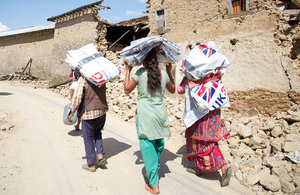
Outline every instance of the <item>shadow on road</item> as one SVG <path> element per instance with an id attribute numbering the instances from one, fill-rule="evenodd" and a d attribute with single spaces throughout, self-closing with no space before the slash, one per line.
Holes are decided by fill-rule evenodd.
<path id="1" fill-rule="evenodd" d="M 107 138 L 103 139 L 103 146 L 105 150 L 105 158 L 108 159 L 130 148 L 131 147 L 132 147 L 131 145 L 121 142 L 113 138 Z"/>
<path id="2" fill-rule="evenodd" d="M 104 158 L 107 159 L 111 158 L 111 157 L 120 153 L 130 148 L 132 146 L 125 143 L 121 142 L 113 138 L 106 138 L 102 140 L 104 142 L 102 142 L 105 152 Z M 107 169 L 106 165 L 104 165 L 99 168 L 106 169 Z M 97 153 L 95 148 L 95 157 L 97 157 Z M 86 156 L 83 156 L 82 159 L 86 159 Z M 78 132 L 77 130 L 76 132 Z"/>
<path id="3" fill-rule="evenodd" d="M 159 159 L 160 164 L 159 175 L 161 177 L 165 177 L 165 174 L 170 173 L 172 173 L 171 172 L 166 164 L 168 161 L 172 161 L 178 157 L 177 155 L 171 152 L 167 149 L 165 148 L 162 153 Z M 137 156 L 137 160 L 136 160 L 135 164 L 143 164 L 143 160 L 142 155 L 140 150 L 133 153 Z M 143 176 L 144 176 L 146 172 L 145 167 L 143 167 L 142 172 Z M 147 182 L 145 176 L 144 178 L 145 182 Z"/>
<path id="4" fill-rule="evenodd" d="M 181 163 L 183 166 L 183 168 L 189 168 L 187 167 L 191 168 L 194 167 L 193 163 L 189 161 L 187 161 L 187 154 L 186 145 L 182 145 L 184 146 L 180 147 L 176 153 L 178 155 L 182 156 Z M 219 172 L 217 171 L 218 172 L 208 173 L 203 173 L 199 176 L 197 176 L 203 178 L 201 179 L 214 180 L 219 180 L 219 181 L 221 180 L 221 176 Z"/>
<path id="5" fill-rule="evenodd" d="M 72 129 L 69 133 L 68 131 L 68 135 L 73 136 L 81 136 L 82 133 L 81 130 L 77 131 L 76 132 L 75 127 L 73 131 Z"/>
<path id="6" fill-rule="evenodd" d="M 13 93 L 5 92 L 0 92 L 0 96 L 4 96 L 13 95 Z"/>

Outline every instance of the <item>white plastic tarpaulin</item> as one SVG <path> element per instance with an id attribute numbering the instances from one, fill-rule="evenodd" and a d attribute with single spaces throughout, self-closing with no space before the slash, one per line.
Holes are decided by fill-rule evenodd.
<path id="1" fill-rule="evenodd" d="M 205 116 L 208 112 L 219 108 L 230 107 L 229 97 L 221 80 L 221 78 L 230 64 L 229 60 L 224 56 L 220 53 L 216 47 L 215 43 L 211 42 L 206 44 L 197 43 L 195 47 L 188 53 L 183 61 L 180 68 L 181 74 L 189 80 L 189 84 L 185 86 L 185 110 L 183 118 L 183 121 L 187 129 L 198 120 Z"/>
<path id="2" fill-rule="evenodd" d="M 122 62 L 125 57 L 129 66 L 137 66 L 142 64 L 146 56 L 149 52 L 151 50 L 154 48 L 156 49 L 158 62 L 161 63 L 175 63 L 175 62 L 180 60 L 180 56 L 182 52 L 181 48 L 171 41 L 167 39 L 157 36 L 153 36 L 151 37 L 143 38 L 135 40 L 130 43 L 130 46 L 125 47 L 120 53 Z"/>
<path id="3" fill-rule="evenodd" d="M 207 75 L 211 73 L 216 69 L 221 70 L 224 74 L 226 70 L 226 69 L 230 64 L 229 60 L 223 55 L 219 52 L 214 42 L 210 42 L 206 44 L 203 44 L 198 42 L 194 48 L 189 52 L 183 61 L 182 65 L 180 69 L 182 75 L 190 80 L 199 80 L 203 78 Z"/>
<path id="4" fill-rule="evenodd" d="M 66 62 L 70 65 L 73 70 L 77 69 L 76 70 L 80 71 L 81 75 L 85 78 L 90 81 L 94 84 L 99 87 L 109 80 L 112 81 L 119 77 L 119 76 L 121 72 L 112 62 L 102 56 L 97 50 L 94 44 L 88 44 L 76 50 L 72 50 L 67 52 L 66 57 Z"/>

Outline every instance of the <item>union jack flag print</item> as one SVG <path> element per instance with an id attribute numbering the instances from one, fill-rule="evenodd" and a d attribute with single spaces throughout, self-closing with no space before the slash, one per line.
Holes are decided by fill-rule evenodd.
<path id="1" fill-rule="evenodd" d="M 203 53 L 207 58 L 211 57 L 211 56 L 217 52 L 217 51 L 213 49 L 208 47 L 206 44 L 203 44 L 199 42 L 196 44 L 198 47 Z"/>
<path id="2" fill-rule="evenodd" d="M 229 101 L 229 99 L 222 81 L 220 80 L 216 80 L 218 81 L 211 81 L 198 85 L 197 85 L 191 89 L 191 95 L 194 101 L 196 107 L 200 110 L 204 110 L 208 109 L 210 110 L 214 110 L 221 107 Z M 211 73 L 211 76 L 215 74 Z M 218 72 L 217 70 L 215 73 Z"/>

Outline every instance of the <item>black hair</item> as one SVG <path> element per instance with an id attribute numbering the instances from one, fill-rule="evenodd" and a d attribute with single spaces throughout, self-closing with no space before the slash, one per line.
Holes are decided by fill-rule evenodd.
<path id="1" fill-rule="evenodd" d="M 147 55 L 144 61 L 144 65 L 147 70 L 147 78 L 148 76 L 147 83 L 147 88 L 151 95 L 153 95 L 156 90 L 161 90 L 161 79 L 160 70 L 158 66 L 158 63 L 155 49 L 152 49 Z"/>
<path id="2" fill-rule="evenodd" d="M 79 71 L 78 70 L 74 70 L 73 75 L 74 73 L 74 77 L 77 81 L 81 75 Z"/>

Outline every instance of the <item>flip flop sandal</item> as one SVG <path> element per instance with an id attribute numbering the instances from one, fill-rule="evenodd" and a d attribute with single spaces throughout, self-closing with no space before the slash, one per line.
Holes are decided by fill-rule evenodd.
<path id="1" fill-rule="evenodd" d="M 157 193 L 152 190 L 154 189 L 149 186 L 151 185 L 145 184 L 145 189 L 151 193 L 155 195 L 159 194 L 159 192 Z"/>
<path id="2" fill-rule="evenodd" d="M 232 172 L 232 168 L 230 167 L 228 167 L 224 176 L 225 177 L 222 177 L 221 183 L 221 187 L 225 187 L 225 186 L 229 185 L 229 180 L 230 182 Z"/>
<path id="3" fill-rule="evenodd" d="M 93 169 L 89 168 L 87 164 L 83 164 L 82 167 L 83 169 L 91 172 L 96 172 L 96 169 Z"/>
<path id="4" fill-rule="evenodd" d="M 106 164 L 107 164 L 107 160 L 103 158 L 101 159 L 99 159 L 98 162 L 98 166 L 102 166 Z"/>
<path id="5" fill-rule="evenodd" d="M 201 175 L 201 172 L 198 171 L 194 168 L 186 168 L 187 173 L 188 172 L 196 175 L 199 176 Z"/>

